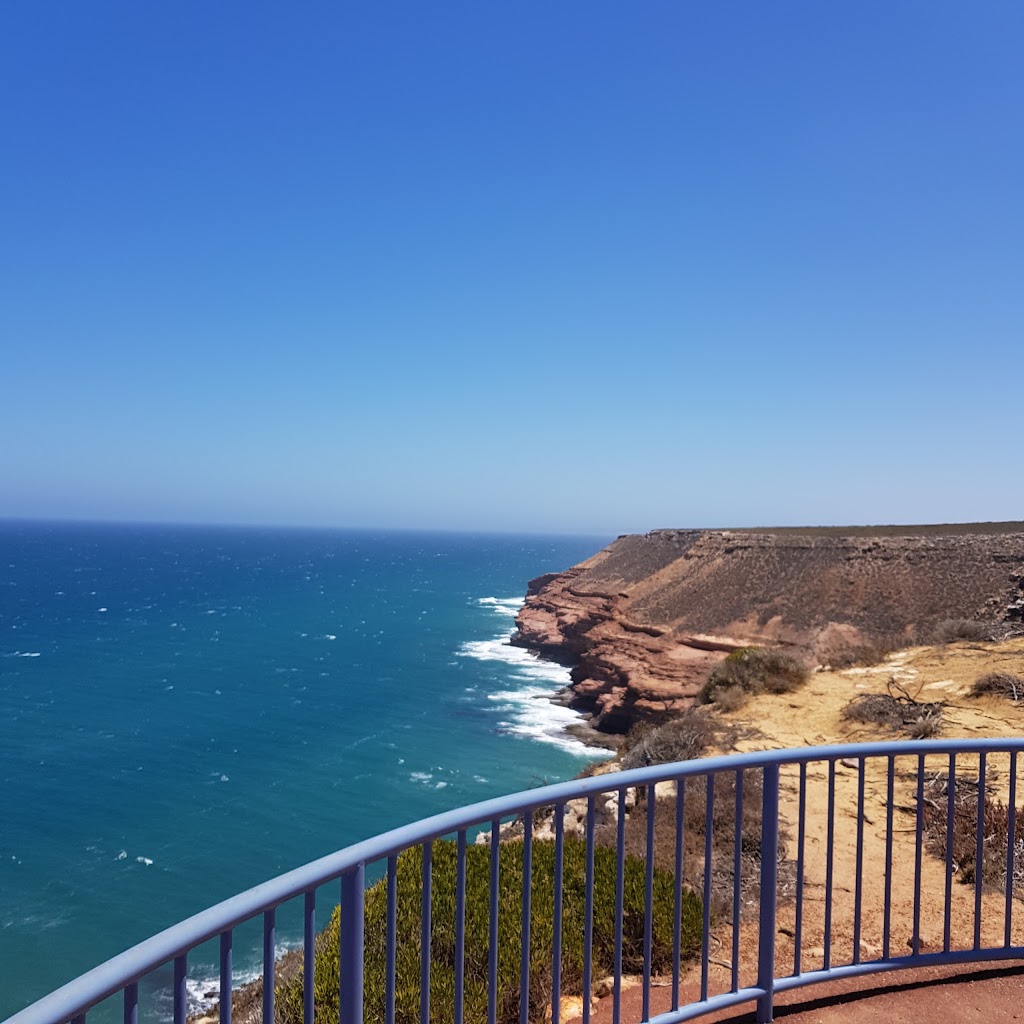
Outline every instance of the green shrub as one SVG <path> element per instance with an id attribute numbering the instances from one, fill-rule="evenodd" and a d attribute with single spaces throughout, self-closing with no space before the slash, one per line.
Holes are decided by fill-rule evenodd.
<path id="1" fill-rule="evenodd" d="M 737 691 L 748 696 L 769 693 L 779 694 L 793 691 L 806 683 L 810 676 L 810 669 L 804 662 L 792 655 L 780 650 L 755 647 L 748 647 L 735 650 L 712 670 L 700 693 L 701 703 L 715 703 L 720 693 L 727 698 L 731 710 L 738 706 Z"/>
<path id="2" fill-rule="evenodd" d="M 437 841 L 433 847 L 430 971 L 431 1023 L 452 1020 L 454 1002 L 456 846 L 450 841 Z M 396 1024 L 418 1024 L 420 1000 L 421 849 L 416 847 L 398 857 L 397 880 Z M 490 847 L 473 845 L 467 848 L 464 1011 L 467 1024 L 481 1024 L 487 1019 Z M 500 844 L 500 877 L 497 1021 L 512 1024 L 519 1019 L 523 842 Z M 529 1019 L 542 1020 L 550 1000 L 552 975 L 554 843 L 539 841 L 533 843 L 530 955 Z M 562 995 L 582 993 L 585 886 L 585 842 L 569 835 L 564 842 L 562 956 Z M 385 1020 L 386 885 L 383 879 L 368 890 L 365 897 L 364 1016 L 367 1023 Z M 616 857 L 613 849 L 595 848 L 594 886 L 593 981 L 613 972 Z M 629 974 L 643 970 L 645 866 L 641 859 L 626 857 L 624 882 L 623 971 Z M 316 1024 L 332 1024 L 338 1020 L 338 963 L 339 909 L 317 942 L 315 976 Z M 673 916 L 673 879 L 669 873 L 656 869 L 654 879 L 652 967 L 656 973 L 668 970 L 672 962 Z M 277 987 L 275 1024 L 302 1024 L 302 974 Z M 684 889 L 682 958 L 693 957 L 700 948 L 701 908 L 699 897 Z"/>

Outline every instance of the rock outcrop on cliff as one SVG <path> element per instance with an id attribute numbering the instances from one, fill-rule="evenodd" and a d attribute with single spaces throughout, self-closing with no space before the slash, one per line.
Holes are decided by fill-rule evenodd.
<path id="1" fill-rule="evenodd" d="M 573 667 L 570 704 L 593 715 L 593 725 L 605 732 L 624 732 L 637 719 L 661 717 L 691 703 L 712 666 L 729 651 L 748 644 L 785 645 L 805 652 L 810 659 L 825 663 L 845 649 L 881 641 L 889 645 L 931 638 L 942 620 L 969 619 L 991 622 L 1020 622 L 1024 616 L 1024 522 L 917 527 L 772 529 L 760 530 L 660 530 L 642 535 L 626 535 L 570 570 L 532 580 L 513 642 Z"/>

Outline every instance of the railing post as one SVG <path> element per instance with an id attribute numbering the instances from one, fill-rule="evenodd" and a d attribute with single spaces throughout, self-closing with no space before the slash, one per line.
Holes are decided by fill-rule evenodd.
<path id="1" fill-rule="evenodd" d="M 761 829 L 760 902 L 758 964 L 757 986 L 765 993 L 758 999 L 756 1017 L 757 1024 L 767 1024 L 773 1020 L 777 884 L 777 867 L 779 824 L 779 766 L 775 763 L 764 766 Z M 740 926 L 738 920 L 733 927 Z"/>
<path id="2" fill-rule="evenodd" d="M 340 997 L 339 1012 L 340 1024 L 362 1024 L 363 1014 L 364 901 L 365 864 L 358 864 L 341 877 L 340 937 L 339 948 L 340 970 Z"/>

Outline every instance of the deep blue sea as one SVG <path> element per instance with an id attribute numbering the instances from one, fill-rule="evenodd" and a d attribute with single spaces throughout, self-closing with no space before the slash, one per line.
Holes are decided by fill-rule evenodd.
<path id="1" fill-rule="evenodd" d="M 598 550 L 609 538 L 431 534 L 0 522 L 0 1019 L 133 943 L 225 897 L 363 837 L 441 810 L 574 775 L 594 754 L 562 731 L 573 714 L 540 698 L 564 684 L 567 672 L 506 644 L 529 577 L 565 568 Z M 199 951 L 190 963 L 196 1007 L 215 972 L 213 949 Z M 239 935 L 235 958 L 240 981 L 256 970 L 258 935 Z M 301 935 L 298 914 L 280 920 L 280 943 L 293 945 Z M 146 993 L 145 1015 L 152 1019 L 165 995 L 158 977 Z"/>

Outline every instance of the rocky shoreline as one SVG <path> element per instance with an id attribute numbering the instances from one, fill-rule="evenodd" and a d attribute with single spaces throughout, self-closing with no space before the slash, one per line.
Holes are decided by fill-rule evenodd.
<path id="1" fill-rule="evenodd" d="M 862 651 L 892 649 L 931 639 L 942 622 L 953 620 L 1019 623 L 1024 619 L 1024 522 L 912 527 L 788 528 L 765 530 L 661 530 L 641 535 L 624 535 L 591 558 L 562 573 L 547 574 L 532 580 L 511 642 L 571 668 L 571 685 L 562 697 L 569 706 L 589 716 L 588 727 L 607 735 L 623 735 L 637 721 L 667 718 L 689 707 L 712 667 L 732 650 L 749 645 L 788 646 L 818 665 L 850 663 Z"/>

